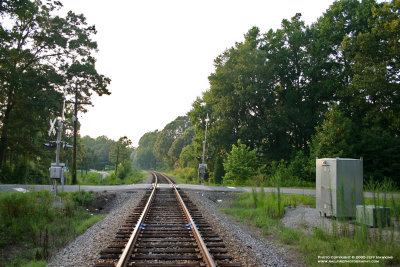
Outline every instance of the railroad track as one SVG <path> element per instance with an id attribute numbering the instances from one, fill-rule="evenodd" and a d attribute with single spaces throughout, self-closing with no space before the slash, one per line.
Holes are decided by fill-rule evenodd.
<path id="1" fill-rule="evenodd" d="M 186 194 L 177 188 L 173 181 L 163 174 L 153 172 L 153 184 L 151 190 L 148 190 L 138 206 L 133 211 L 123 226 L 118 232 L 112 244 L 100 253 L 101 261 L 94 265 L 95 267 L 150 266 L 173 266 L 177 267 L 184 266 L 242 266 L 231 261 L 234 259 L 230 256 L 221 238 L 215 233 L 202 215 Z"/>

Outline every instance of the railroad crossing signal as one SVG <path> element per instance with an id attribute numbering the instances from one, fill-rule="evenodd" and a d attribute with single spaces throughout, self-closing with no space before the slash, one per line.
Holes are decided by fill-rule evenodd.
<path id="1" fill-rule="evenodd" d="M 198 176 L 202 175 L 201 176 L 201 185 L 204 185 L 204 176 L 206 172 L 207 164 L 205 164 L 205 160 L 210 158 L 208 157 L 210 156 L 205 155 L 206 149 L 207 131 L 207 126 L 209 119 L 208 112 L 205 121 L 205 134 L 203 142 L 203 152 L 201 158 L 199 155 L 197 158 L 200 162 L 200 158 L 202 160 L 200 164 L 199 163 Z"/>
<path id="2" fill-rule="evenodd" d="M 62 190 L 64 190 L 64 178 L 63 176 L 65 164 L 60 162 L 60 156 L 61 144 L 64 150 L 70 147 L 72 147 L 62 140 L 61 142 L 64 117 L 65 98 L 63 102 L 62 114 L 61 118 L 56 126 L 57 119 L 51 120 L 50 118 L 50 130 L 47 132 L 50 137 L 52 134 L 57 135 L 57 141 L 50 141 L 43 144 L 47 149 L 51 149 L 56 148 L 56 162 L 51 164 L 50 169 L 49 167 L 50 177 L 52 179 L 55 195 L 58 191 L 57 186 L 57 181 L 60 180 L 62 185 Z"/>

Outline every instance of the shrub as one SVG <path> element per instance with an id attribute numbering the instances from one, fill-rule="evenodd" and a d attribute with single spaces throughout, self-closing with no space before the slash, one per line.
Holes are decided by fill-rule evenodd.
<path id="1" fill-rule="evenodd" d="M 214 168 L 214 172 L 213 174 L 214 178 L 214 182 L 217 184 L 221 184 L 222 182 L 223 177 L 225 174 L 225 172 L 223 164 L 223 159 L 220 157 L 218 157 L 215 162 Z"/>
<path id="2" fill-rule="evenodd" d="M 53 195 L 48 191 L 41 191 L 37 192 L 26 193 L 12 192 L 5 192 L 0 194 L 0 218 L 1 240 L 0 245 L 4 245 L 8 243 L 15 243 L 29 236 L 34 240 L 40 229 L 44 227 L 47 221 L 54 219 L 55 215 L 55 212 L 52 206 Z"/>
<path id="3" fill-rule="evenodd" d="M 257 150 L 250 150 L 250 148 L 238 140 L 237 145 L 232 145 L 232 149 L 226 160 L 225 159 L 223 165 L 226 172 L 225 176 L 223 178 L 224 184 L 244 185 L 250 178 L 256 175 L 257 171 Z"/>
<path id="4" fill-rule="evenodd" d="M 118 174 L 118 178 L 123 179 L 121 180 L 125 179 L 133 170 L 130 161 L 124 161 L 123 163 L 119 164 Z"/>

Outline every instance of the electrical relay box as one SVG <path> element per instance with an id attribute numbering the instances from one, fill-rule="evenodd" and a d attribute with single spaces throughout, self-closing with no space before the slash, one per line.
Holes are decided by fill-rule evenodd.
<path id="1" fill-rule="evenodd" d="M 56 164 L 57 163 L 51 163 L 51 167 L 49 168 L 50 174 L 50 178 L 53 179 L 61 179 L 63 178 L 64 168 L 65 164 L 64 163 L 60 163 Z"/>

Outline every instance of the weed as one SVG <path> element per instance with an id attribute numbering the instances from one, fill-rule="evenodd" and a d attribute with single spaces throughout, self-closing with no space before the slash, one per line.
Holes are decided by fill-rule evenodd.
<path id="1" fill-rule="evenodd" d="M 37 260 L 33 261 L 27 264 L 22 265 L 22 267 L 45 267 L 47 264 L 47 262 L 42 260 L 43 261 L 35 261 Z"/>
<path id="2" fill-rule="evenodd" d="M 22 193 L 16 192 L 4 192 L 0 193 L 0 254 L 4 255 L 0 260 L 0 266 L 28 266 L 43 266 L 44 260 L 49 258 L 52 252 L 63 246 L 77 235 L 83 232 L 92 224 L 96 221 L 103 218 L 102 216 L 91 216 L 83 210 L 83 205 L 86 205 L 93 200 L 93 193 L 81 192 L 66 193 L 62 191 L 55 199 L 54 195 L 48 191 L 39 191 L 37 192 Z M 23 248 L 24 253 L 16 255 L 8 255 L 3 253 L 10 245 Z M 56 199 L 61 197 L 63 200 L 63 205 L 55 205 Z"/>
<path id="3" fill-rule="evenodd" d="M 92 192 L 80 191 L 75 191 L 77 192 L 72 192 L 69 196 L 71 200 L 76 203 L 76 205 L 84 207 L 90 205 L 91 203 L 94 199 L 93 194 L 93 190 Z"/>
<path id="4" fill-rule="evenodd" d="M 101 214 L 97 215 L 92 215 L 85 220 L 82 221 L 78 223 L 76 223 L 75 227 L 75 231 L 76 235 L 79 235 L 83 233 L 92 225 L 101 220 L 105 218 L 105 215 Z"/>
<path id="5" fill-rule="evenodd" d="M 325 231 L 320 228 L 316 227 L 315 227 L 313 231 L 315 236 L 318 240 L 324 241 L 328 241 L 328 236 Z"/>
<path id="6" fill-rule="evenodd" d="M 291 228 L 284 227 L 280 227 L 279 231 L 278 232 L 279 239 L 284 243 L 287 244 L 293 244 L 299 242 L 300 239 L 303 234 L 302 233 L 302 232 L 295 230 Z"/>

